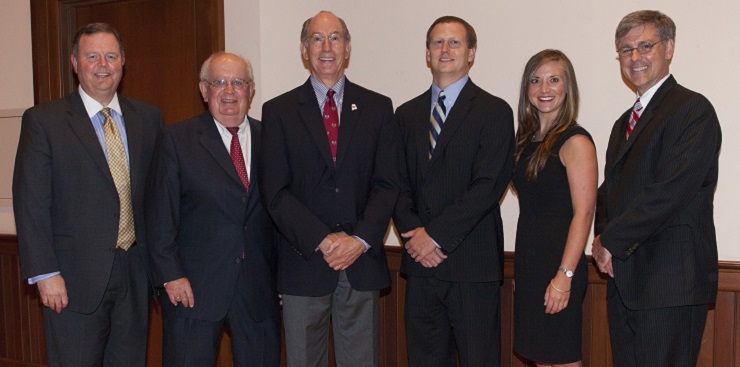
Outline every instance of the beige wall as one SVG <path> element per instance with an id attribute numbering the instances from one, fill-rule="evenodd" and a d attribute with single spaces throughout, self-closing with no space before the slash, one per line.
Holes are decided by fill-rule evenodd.
<path id="1" fill-rule="evenodd" d="M 4 0 L 0 14 L 0 51 L 0 117 L 0 233 L 15 233 L 15 227 L 12 212 L 11 183 L 13 164 L 20 126 L 20 117 L 24 109 L 33 106 L 33 98 L 30 11 L 29 1 L 13 0 Z"/>
<path id="2" fill-rule="evenodd" d="M 673 18 L 678 27 L 675 58 L 670 70 L 681 84 L 704 94 L 713 102 L 721 121 L 725 143 L 721 156 L 720 180 L 715 201 L 715 216 L 719 239 L 720 259 L 740 261 L 740 246 L 736 245 L 732 231 L 737 222 L 732 209 L 740 207 L 740 163 L 740 145 L 735 142 L 740 133 L 737 122 L 740 115 L 736 82 L 740 80 L 737 63 L 740 58 L 740 50 L 735 46 L 740 26 L 733 17 L 740 12 L 740 4 L 733 0 L 696 2 L 668 0 L 635 2 L 615 2 L 582 0 L 564 1 L 529 0 L 525 1 L 478 0 L 459 2 L 432 0 L 378 0 L 371 2 L 325 0 L 306 2 L 284 0 L 260 1 L 224 0 L 227 17 L 226 47 L 253 59 L 258 89 L 250 114 L 259 119 L 261 103 L 304 82 L 308 75 L 301 62 L 299 51 L 299 32 L 303 21 L 321 9 L 332 10 L 346 21 L 352 35 L 352 55 L 347 74 L 351 80 L 389 96 L 396 106 L 416 96 L 430 86 L 431 76 L 425 64 L 424 39 L 427 28 L 437 17 L 448 14 L 463 17 L 476 28 L 479 44 L 476 62 L 470 74 L 472 79 L 486 90 L 503 98 L 516 110 L 519 80 L 525 63 L 530 56 L 544 48 L 558 48 L 568 54 L 575 66 L 582 97 L 582 105 L 579 122 L 593 134 L 602 168 L 609 133 L 614 120 L 634 102 L 634 95 L 622 81 L 618 67 L 613 40 L 615 27 L 623 15 L 640 8 L 659 9 Z M 518 208 L 516 197 L 508 193 L 503 204 L 503 214 L 506 230 L 506 250 L 513 250 Z M 231 28 L 229 18 L 248 19 L 247 31 Z M 399 240 L 391 234 L 387 242 L 397 244 Z"/>
<path id="3" fill-rule="evenodd" d="M 479 40 L 478 55 L 470 76 L 483 88 L 503 98 L 516 109 L 519 79 L 525 62 L 531 55 L 544 48 L 559 48 L 568 54 L 575 66 L 581 90 L 582 106 L 579 120 L 594 136 L 601 166 L 612 122 L 632 103 L 634 95 L 621 80 L 613 46 L 613 30 L 623 15 L 640 8 L 659 9 L 672 17 L 678 26 L 675 58 L 671 69 L 680 84 L 705 94 L 713 103 L 721 120 L 725 142 L 720 160 L 720 179 L 714 206 L 721 260 L 740 260 L 740 247 L 735 244 L 732 230 L 737 222 L 732 209 L 740 207 L 740 146 L 735 140 L 739 137 L 740 103 L 735 102 L 740 94 L 735 87 L 739 78 L 740 49 L 735 46 L 740 26 L 732 17 L 740 11 L 740 4 L 732 0 L 710 0 L 702 2 L 659 0 L 637 2 L 573 1 L 531 1 L 474 0 L 462 2 L 431 0 L 379 0 L 372 2 L 325 0 L 302 2 L 286 0 L 225 0 L 226 48 L 252 59 L 258 88 L 250 115 L 259 118 L 262 102 L 295 87 L 306 80 L 308 72 L 303 68 L 298 50 L 300 26 L 305 19 L 322 9 L 332 10 L 346 20 L 353 37 L 353 52 L 347 75 L 351 80 L 389 96 L 397 106 L 430 87 L 431 77 L 424 60 L 424 35 L 429 24 L 439 16 L 449 14 L 463 17 L 476 28 Z M 2 118 L 4 114 L 16 115 L 33 103 L 30 39 L 29 5 L 25 0 L 4 1 L 0 16 L 1 48 L 0 90 L 0 233 L 14 232 L 9 210 L 9 185 L 17 130 L 17 117 Z M 507 250 L 513 250 L 518 208 L 516 197 L 508 193 L 502 206 L 506 228 Z M 387 242 L 399 243 L 392 234 Z"/>

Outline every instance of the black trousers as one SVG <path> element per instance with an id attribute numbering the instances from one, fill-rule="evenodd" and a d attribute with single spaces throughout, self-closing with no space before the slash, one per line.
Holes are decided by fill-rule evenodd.
<path id="1" fill-rule="evenodd" d="M 483 367 L 500 365 L 500 282 L 462 283 L 441 281 L 435 278 L 408 276 L 406 292 L 405 309 L 406 334 L 409 366 L 439 367 L 454 367 L 458 356 L 461 367 Z"/>
<path id="2" fill-rule="evenodd" d="M 59 366 L 83 367 L 90 366 L 145 366 L 149 313 L 149 284 L 139 246 L 133 246 L 127 252 L 117 248 L 109 282 L 100 305 L 92 314 L 81 314 L 63 309 L 61 314 L 44 307 L 43 314 L 48 361 L 50 367 Z"/>
<path id="3" fill-rule="evenodd" d="M 193 319 L 178 315 L 165 293 L 162 298 L 163 322 L 163 367 L 214 366 L 223 329 L 226 328 L 231 338 L 231 347 L 234 366 L 255 367 L 264 366 L 268 367 L 279 366 L 280 356 L 281 323 L 279 311 L 273 317 L 259 322 L 254 321 L 247 308 L 246 279 L 245 271 L 241 271 L 238 278 L 233 299 L 224 319 L 214 321 Z M 196 308 L 199 303 L 196 297 Z M 181 303 L 176 307 L 183 307 Z"/>
<path id="4" fill-rule="evenodd" d="M 631 310 L 624 305 L 614 281 L 610 279 L 607 286 L 607 305 L 614 367 L 695 367 L 697 362 L 708 311 L 708 305 L 697 305 L 641 310 Z"/>

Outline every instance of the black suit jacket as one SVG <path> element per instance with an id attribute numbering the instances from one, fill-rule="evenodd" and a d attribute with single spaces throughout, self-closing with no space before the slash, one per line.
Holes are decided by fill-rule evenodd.
<path id="1" fill-rule="evenodd" d="M 320 296 L 328 294 L 336 288 L 339 273 L 328 266 L 320 252 L 315 251 L 320 243 L 329 233 L 342 231 L 362 238 L 372 247 L 345 271 L 353 288 L 360 291 L 377 290 L 388 286 L 390 282 L 383 242 L 398 193 L 398 138 L 390 99 L 346 80 L 341 113 L 336 168 L 333 162 L 320 107 L 309 79 L 301 86 L 263 104 L 263 173 L 261 182 L 263 200 L 280 233 L 279 244 L 278 289 L 283 293 L 302 296 Z"/>
<path id="2" fill-rule="evenodd" d="M 601 235 L 601 244 L 613 254 L 614 281 L 625 305 L 631 309 L 644 309 L 713 303 L 716 296 L 718 275 L 716 237 L 713 218 L 713 199 L 718 176 L 718 158 L 721 142 L 721 131 L 717 116 L 711 104 L 704 96 L 680 86 L 671 75 L 656 92 L 642 114 L 628 141 L 624 138 L 631 109 L 625 112 L 614 124 L 607 150 L 604 181 L 599 188 L 595 232 Z"/>
<path id="3" fill-rule="evenodd" d="M 242 183 L 210 113 L 206 112 L 198 116 L 163 128 L 159 137 L 147 184 L 146 214 L 149 227 L 150 253 L 156 285 L 187 276 L 193 291 L 196 306 L 192 308 L 173 307 L 169 301 L 164 301 L 162 305 L 185 317 L 211 321 L 221 320 L 226 314 L 235 292 L 247 291 L 250 315 L 258 322 L 270 317 L 278 310 L 275 282 L 275 229 L 259 199 L 260 185 L 258 184 L 261 128 L 259 121 L 249 118 L 252 145 L 251 152 L 250 190 L 248 194 Z M 236 284 L 239 271 L 245 271 L 241 261 L 246 261 L 247 290 L 236 290 Z"/>
<path id="4" fill-rule="evenodd" d="M 410 275 L 432 277 L 447 281 L 464 282 L 496 281 L 503 279 L 503 228 L 499 204 L 512 175 L 514 159 L 514 135 L 512 110 L 506 102 L 486 92 L 469 80 L 464 87 L 447 117 L 440 134 L 432 157 L 428 158 L 431 105 L 431 89 L 399 107 L 395 114 L 401 130 L 403 153 L 401 159 L 402 187 L 394 216 L 395 227 L 402 233 L 418 227 L 425 227 L 426 231 L 442 248 L 450 256 L 436 268 L 426 269 L 404 252 L 401 271 Z"/>
<path id="5" fill-rule="evenodd" d="M 31 108 L 24 112 L 13 180 L 14 211 L 19 243 L 23 279 L 57 271 L 64 277 L 69 299 L 68 311 L 89 313 L 98 308 L 110 276 L 118 233 L 119 197 L 102 148 L 78 92 L 74 92 L 66 97 Z M 159 109 L 147 103 L 119 96 L 128 142 L 132 199 L 134 214 L 136 241 L 145 264 L 146 246 L 144 212 L 144 193 L 146 176 L 153 150 L 157 132 L 163 120 Z"/>

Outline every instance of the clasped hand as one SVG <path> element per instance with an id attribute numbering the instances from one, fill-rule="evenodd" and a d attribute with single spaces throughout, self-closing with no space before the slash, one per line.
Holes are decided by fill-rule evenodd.
<path id="1" fill-rule="evenodd" d="M 402 237 L 408 239 L 405 245 L 407 253 L 418 263 L 427 268 L 431 268 L 436 267 L 445 260 L 448 256 L 443 253 L 441 249 L 437 248 L 432 238 L 427 233 L 424 227 L 418 227 L 410 231 L 401 234 Z"/>
<path id="2" fill-rule="evenodd" d="M 365 244 L 355 237 L 347 235 L 345 232 L 338 232 L 336 233 L 331 233 L 325 237 L 318 247 L 322 253 L 325 261 L 331 268 L 337 271 L 344 270 L 354 263 L 365 251 Z"/>

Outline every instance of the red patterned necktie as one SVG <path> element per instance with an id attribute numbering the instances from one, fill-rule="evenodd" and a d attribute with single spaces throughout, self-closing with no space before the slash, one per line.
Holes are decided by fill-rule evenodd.
<path id="1" fill-rule="evenodd" d="M 339 120 L 336 103 L 333 98 L 335 91 L 331 89 L 327 93 L 327 98 L 324 105 L 323 116 L 325 126 L 334 164 L 336 167 L 336 157 L 338 137 Z"/>
<path id="2" fill-rule="evenodd" d="M 640 117 L 638 113 L 642 110 L 643 106 L 642 106 L 639 98 L 638 98 L 635 103 L 632 110 L 627 128 L 626 135 L 626 139 L 628 139 Z"/>
<path id="3" fill-rule="evenodd" d="M 235 168 L 247 192 L 249 192 L 250 187 L 249 182 L 248 174 L 247 172 L 243 154 L 239 140 L 238 135 L 239 127 L 227 127 L 227 130 L 232 134 L 232 138 L 230 148 L 230 155 Z"/>

